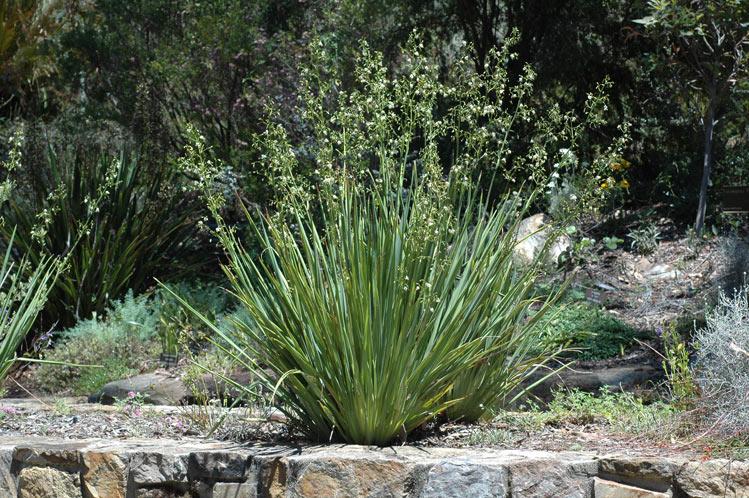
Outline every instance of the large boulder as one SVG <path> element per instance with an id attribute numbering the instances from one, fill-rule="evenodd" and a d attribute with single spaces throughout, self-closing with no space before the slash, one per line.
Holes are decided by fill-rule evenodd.
<path id="1" fill-rule="evenodd" d="M 570 237 L 565 234 L 556 233 L 552 226 L 550 217 L 543 213 L 538 213 L 522 220 L 517 226 L 517 243 L 514 249 L 515 260 L 524 264 L 528 264 L 536 260 L 548 242 L 549 246 L 545 259 L 547 263 L 555 265 L 563 252 L 570 250 L 572 243 Z M 555 238 L 550 241 L 551 236 Z"/>
<path id="2" fill-rule="evenodd" d="M 142 394 L 146 403 L 157 405 L 176 405 L 187 404 L 195 402 L 197 395 L 196 390 L 208 399 L 225 398 L 232 400 L 237 398 L 243 393 L 232 384 L 210 374 L 206 374 L 192 383 L 192 388 L 186 385 L 183 379 L 179 376 L 166 371 L 159 370 L 154 372 L 141 374 L 129 378 L 113 381 L 103 386 L 98 392 L 90 395 L 88 401 L 92 403 L 114 404 L 116 400 L 127 398 L 130 391 Z M 235 369 L 227 375 L 230 380 L 241 385 L 247 385 L 251 383 L 252 377 L 250 373 L 241 369 Z"/>
<path id="3" fill-rule="evenodd" d="M 520 388 L 525 389 L 533 386 L 530 390 L 530 394 L 543 401 L 551 401 L 555 392 L 562 389 L 577 389 L 588 392 L 596 392 L 605 387 L 618 391 L 635 391 L 641 388 L 652 385 L 662 380 L 663 376 L 663 369 L 646 363 L 641 365 L 603 366 L 598 368 L 584 369 L 574 367 L 563 369 L 550 375 L 548 371 L 542 370 L 535 372 L 522 382 Z"/>
<path id="4" fill-rule="evenodd" d="M 100 391 L 89 397 L 89 402 L 98 402 L 104 404 L 114 404 L 117 399 L 127 399 L 129 391 L 142 394 L 146 403 L 157 405 L 175 405 L 183 403 L 187 400 L 189 393 L 182 380 L 165 372 L 157 371 L 111 382 L 103 386 Z"/>

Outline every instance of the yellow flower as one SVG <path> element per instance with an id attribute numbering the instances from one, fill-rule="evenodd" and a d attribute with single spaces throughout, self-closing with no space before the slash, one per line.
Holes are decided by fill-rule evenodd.
<path id="1" fill-rule="evenodd" d="M 622 179 L 619 183 L 619 186 L 622 188 L 627 189 L 630 187 L 630 183 L 626 179 Z"/>
<path id="2" fill-rule="evenodd" d="M 623 167 L 621 163 L 617 162 L 611 164 L 611 169 L 614 171 L 618 171 L 622 169 L 623 169 Z"/>
<path id="3" fill-rule="evenodd" d="M 605 181 L 601 184 L 600 188 L 606 190 L 604 189 L 608 189 L 610 186 L 608 182 L 606 181 Z"/>

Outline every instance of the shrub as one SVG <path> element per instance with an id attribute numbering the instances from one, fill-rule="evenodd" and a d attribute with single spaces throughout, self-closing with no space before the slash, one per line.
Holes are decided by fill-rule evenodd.
<path id="1" fill-rule="evenodd" d="M 598 393 L 586 392 L 575 389 L 556 392 L 548 407 L 548 413 L 544 415 L 547 424 L 553 421 L 561 422 L 570 421 L 576 423 L 588 424 L 595 422 L 605 422 L 618 432 L 634 434 L 662 433 L 664 425 L 668 423 L 677 424 L 676 416 L 677 410 L 669 404 L 657 401 L 649 404 L 644 403 L 642 399 L 631 393 L 619 392 L 613 392 L 604 386 Z"/>
<path id="2" fill-rule="evenodd" d="M 17 352 L 33 328 L 39 314 L 46 303 L 50 290 L 62 268 L 61 261 L 53 258 L 42 259 L 32 270 L 28 271 L 29 261 L 25 256 L 19 263 L 14 264 L 11 257 L 14 239 L 12 235 L 0 265 L 0 380 L 4 380 L 13 363 L 17 360 Z"/>
<path id="3" fill-rule="evenodd" d="M 706 312 L 706 326 L 696 331 L 694 338 L 696 353 L 694 364 L 694 376 L 702 392 L 701 402 L 718 429 L 728 433 L 747 433 L 749 429 L 749 362 L 749 288 L 744 286 L 731 295 L 721 293 L 717 304 L 713 309 Z"/>
<path id="4" fill-rule="evenodd" d="M 543 340 L 548 346 L 567 348 L 574 350 L 574 358 L 582 360 L 597 360 L 615 357 L 634 345 L 637 339 L 646 337 L 647 335 L 634 329 L 621 321 L 611 314 L 595 306 L 582 303 L 562 304 L 550 311 L 539 323 Z"/>
<path id="5" fill-rule="evenodd" d="M 503 229 L 516 213 L 517 204 L 490 213 L 479 207 L 470 207 L 456 219 L 448 215 L 434 222 L 432 235 L 425 238 L 412 195 L 390 196 L 388 192 L 403 180 L 385 180 L 385 195 L 358 196 L 343 184 L 337 213 L 325 210 L 324 232 L 316 226 L 314 214 L 302 211 L 295 218 L 296 232 L 287 224 L 258 223 L 257 229 L 264 232 L 265 259 L 257 262 L 242 251 L 240 242 L 230 235 L 224 240 L 231 261 L 228 272 L 233 290 L 254 321 L 254 328 L 237 321 L 238 334 L 230 336 L 214 330 L 231 345 L 223 350 L 264 377 L 258 366 L 267 365 L 281 381 L 274 392 L 296 427 L 316 441 L 332 439 L 371 444 L 385 444 L 410 431 L 448 408 L 453 416 L 476 419 L 490 405 L 510 392 L 525 376 L 548 358 L 528 355 L 537 340 L 526 312 L 535 301 L 528 295 L 538 271 L 534 267 L 516 272 L 511 263 L 515 232 Z"/>
<path id="6" fill-rule="evenodd" d="M 698 392 L 690 365 L 689 351 L 688 346 L 678 330 L 678 325 L 675 320 L 665 329 L 661 335 L 663 346 L 662 365 L 668 382 L 668 386 L 672 398 L 675 403 L 685 406 L 690 406 Z"/>
<path id="7" fill-rule="evenodd" d="M 206 343 L 209 331 L 202 322 L 194 314 L 187 311 L 174 296 L 175 293 L 191 303 L 193 307 L 212 322 L 224 322 L 224 314 L 230 306 L 231 300 L 229 295 L 218 285 L 211 283 L 198 281 L 194 282 L 181 281 L 169 285 L 171 292 L 161 289 L 157 291 L 154 298 L 159 311 L 159 320 L 158 331 L 162 344 L 162 352 L 170 354 L 177 354 L 181 346 L 188 349 L 198 349 Z"/>
<path id="8" fill-rule="evenodd" d="M 105 319 L 95 317 L 80 322 L 74 327 L 62 332 L 59 343 L 45 355 L 45 360 L 57 362 L 93 365 L 102 366 L 91 368 L 52 364 L 41 364 L 36 373 L 36 381 L 39 387 L 48 392 L 55 393 L 68 391 L 76 395 L 88 395 L 93 393 L 105 384 L 137 373 L 153 359 L 158 351 L 154 338 L 159 324 L 159 313 L 152 300 L 145 296 L 134 297 L 131 291 L 123 299 L 112 304 Z"/>
<path id="9" fill-rule="evenodd" d="M 633 229 L 626 235 L 631 241 L 630 245 L 633 250 L 640 254 L 645 255 L 653 253 L 657 249 L 659 240 L 661 235 L 659 229 L 654 225 L 646 225 L 639 228 Z"/>
<path id="10" fill-rule="evenodd" d="M 0 229 L 3 237 L 7 242 L 16 226 L 18 249 L 29 256 L 32 269 L 44 258 L 65 254 L 68 268 L 57 281 L 44 312 L 47 326 L 71 326 L 76 320 L 90 317 L 93 312 L 102 313 L 110 301 L 122 297 L 129 288 L 139 293 L 151 285 L 153 276 L 166 275 L 173 279 L 195 262 L 195 252 L 190 242 L 196 226 L 194 207 L 189 195 L 182 193 L 174 169 L 167 163 L 145 167 L 136 154 L 124 150 L 117 158 L 93 149 L 58 146 L 48 142 L 46 162 L 40 167 L 24 168 L 22 180 L 26 188 L 25 196 L 20 192 L 13 196 L 3 213 L 7 221 Z M 39 229 L 40 214 L 45 223 L 43 229 Z"/>

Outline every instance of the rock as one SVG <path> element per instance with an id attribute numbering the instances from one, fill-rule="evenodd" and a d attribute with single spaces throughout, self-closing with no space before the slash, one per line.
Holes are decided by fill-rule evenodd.
<path id="1" fill-rule="evenodd" d="M 18 480 L 19 491 L 18 498 L 82 498 L 80 480 L 78 473 L 71 473 L 48 467 L 26 467 L 21 470 Z"/>
<path id="2" fill-rule="evenodd" d="M 125 399 L 131 391 L 145 395 L 144 402 L 156 405 L 176 405 L 194 402 L 199 394 L 201 399 L 207 399 L 222 398 L 235 399 L 242 394 L 240 390 L 225 381 L 210 374 L 206 374 L 190 386 L 185 385 L 184 381 L 180 378 L 163 371 L 157 371 L 111 382 L 102 387 L 100 391 L 89 396 L 89 403 L 115 404 L 116 399 Z M 244 370 L 237 369 L 228 376 L 231 380 L 245 386 L 251 382 L 251 374 Z"/>
<path id="3" fill-rule="evenodd" d="M 136 498 L 191 498 L 191 494 L 189 492 L 177 489 L 161 488 L 151 488 L 149 489 L 141 489 L 137 491 Z"/>
<path id="4" fill-rule="evenodd" d="M 594 480 L 594 494 L 595 498 L 671 498 L 673 493 L 663 493 L 627 485 L 612 481 L 604 480 L 597 477 Z"/>
<path id="5" fill-rule="evenodd" d="M 189 455 L 189 473 L 192 479 L 209 479 L 219 481 L 244 481 L 250 458 L 247 454 L 230 452 L 223 452 L 219 453 L 211 452 L 196 452 Z"/>
<path id="6" fill-rule="evenodd" d="M 288 476 L 289 486 L 287 494 L 296 498 L 355 496 L 401 496 L 405 494 L 405 484 L 408 473 L 408 467 L 404 462 L 367 457 L 363 458 L 338 458 L 333 456 L 321 457 L 293 457 L 288 459 Z"/>
<path id="7" fill-rule="evenodd" d="M 10 448 L 4 448 L 0 449 L 0 496 L 11 498 L 17 498 L 17 486 L 15 477 L 12 471 L 11 472 L 14 451 L 12 447 Z"/>
<path id="8" fill-rule="evenodd" d="M 721 460 L 689 461 L 687 456 L 655 456 L 597 455 L 593 453 L 517 450 L 400 447 L 380 448 L 349 445 L 295 446 L 239 445 L 233 443 L 190 439 L 45 441 L 40 438 L 7 436 L 0 448 L 0 498 L 82 498 L 106 497 L 149 498 L 222 498 L 360 496 L 409 496 L 413 498 L 453 497 L 466 498 L 497 497 L 663 498 L 674 496 L 706 497 L 712 496 L 749 497 L 749 463 Z"/>
<path id="9" fill-rule="evenodd" d="M 213 488 L 211 498 L 255 498 L 258 496 L 257 491 L 257 487 L 255 484 L 247 483 L 220 483 L 216 483 Z"/>
<path id="10" fill-rule="evenodd" d="M 83 452 L 82 457 L 84 468 L 83 477 L 84 498 L 125 498 L 127 483 L 127 460 L 122 456 L 109 452 Z"/>
<path id="11" fill-rule="evenodd" d="M 283 423 L 287 422 L 288 418 L 283 412 L 276 408 L 271 408 L 267 414 L 267 420 L 270 422 Z"/>
<path id="12" fill-rule="evenodd" d="M 271 458 L 261 456 L 252 459 L 252 472 L 258 483 L 258 495 L 265 497 L 281 497 L 286 496 L 286 487 L 288 475 L 288 470 L 285 462 L 279 458 L 269 457 Z"/>
<path id="13" fill-rule="evenodd" d="M 602 456 L 599 460 L 599 477 L 606 479 L 613 480 L 633 486 L 650 489 L 655 491 L 666 492 L 674 485 L 674 478 L 684 464 L 683 460 L 654 457 L 639 457 L 624 455 Z"/>
<path id="14" fill-rule="evenodd" d="M 474 498 L 503 498 L 508 495 L 508 474 L 506 470 L 500 467 L 496 468 L 462 462 L 444 462 L 432 466 L 428 472 L 421 491 L 416 495 L 420 498 L 463 498 L 467 497 Z"/>
<path id="15" fill-rule="evenodd" d="M 671 265 L 662 263 L 661 264 L 647 265 L 643 265 L 641 272 L 643 277 L 647 280 L 653 281 L 666 280 L 676 280 L 683 276 L 683 273 L 675 269 Z"/>
<path id="16" fill-rule="evenodd" d="M 111 382 L 103 386 L 99 392 L 89 397 L 89 402 L 99 402 L 103 404 L 114 404 L 117 399 L 126 399 L 130 391 L 142 394 L 146 403 L 157 405 L 173 405 L 183 403 L 188 397 L 188 391 L 181 379 L 172 376 L 163 372 L 158 371 Z"/>
<path id="17" fill-rule="evenodd" d="M 222 399 L 235 400 L 244 394 L 241 390 L 231 383 L 210 373 L 205 373 L 200 379 L 188 387 L 190 394 L 191 401 L 199 395 L 204 399 Z M 252 374 L 244 369 L 236 369 L 228 374 L 228 378 L 232 381 L 242 386 L 250 385 L 253 381 Z"/>
<path id="18" fill-rule="evenodd" d="M 597 471 L 597 461 L 592 458 L 579 457 L 575 460 L 558 460 L 554 454 L 550 454 L 545 458 L 522 458 L 509 465 L 509 481 L 512 498 L 555 498 L 559 497 L 572 498 L 591 498 L 593 489 L 593 479 Z"/>
<path id="19" fill-rule="evenodd" d="M 740 462 L 724 460 L 712 460 L 703 462 L 687 462 L 676 475 L 676 486 L 686 495 L 694 498 L 725 497 L 736 498 L 749 496 L 749 462 Z"/>
<path id="20" fill-rule="evenodd" d="M 550 224 L 551 220 L 547 215 L 540 213 L 523 219 L 518 225 L 517 232 L 517 243 L 513 250 L 514 256 L 517 261 L 526 264 L 533 262 L 541 252 L 554 232 Z M 565 234 L 558 234 L 554 240 L 549 242 L 550 246 L 546 257 L 547 264 L 556 264 L 560 255 L 571 248 L 572 244 L 570 237 Z"/>
<path id="21" fill-rule="evenodd" d="M 574 368 L 568 368 L 548 376 L 548 372 L 537 372 L 532 375 L 521 384 L 521 388 L 535 384 L 540 379 L 549 376 L 530 391 L 533 395 L 545 401 L 550 401 L 554 391 L 561 388 L 576 389 L 591 392 L 597 391 L 602 387 L 607 386 L 617 390 L 631 390 L 637 387 L 642 386 L 661 379 L 663 375 L 662 369 L 649 365 L 640 365 L 636 366 L 606 367 L 593 370 L 581 370 Z"/>
<path id="22" fill-rule="evenodd" d="M 163 452 L 137 452 L 131 457 L 129 479 L 138 486 L 145 486 L 168 483 L 183 483 L 187 481 L 187 459 L 186 455 Z"/>
<path id="23" fill-rule="evenodd" d="M 688 292 L 684 289 L 680 288 L 673 288 L 670 293 L 671 297 L 676 298 L 682 298 L 686 296 Z"/>
<path id="24" fill-rule="evenodd" d="M 80 449 L 85 448 L 85 444 L 73 442 L 67 443 L 26 445 L 16 447 L 13 457 L 13 459 L 23 466 L 53 466 L 59 469 L 74 472 L 78 472 L 81 465 L 81 458 Z"/>

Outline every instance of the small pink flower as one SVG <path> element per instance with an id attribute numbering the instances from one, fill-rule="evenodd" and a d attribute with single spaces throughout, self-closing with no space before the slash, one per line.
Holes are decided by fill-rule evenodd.
<path id="1" fill-rule="evenodd" d="M 11 406 L 3 406 L 5 407 L 0 407 L 0 412 L 1 412 L 8 415 L 16 415 L 18 412 L 16 408 Z"/>
<path id="2" fill-rule="evenodd" d="M 136 393 L 133 391 L 129 391 L 127 395 L 128 395 L 128 398 L 132 398 L 131 399 L 136 397 Z"/>
<path id="3" fill-rule="evenodd" d="M 140 417 L 142 414 L 142 412 L 140 408 L 138 407 L 136 407 L 133 412 L 133 415 L 136 417 Z"/>

